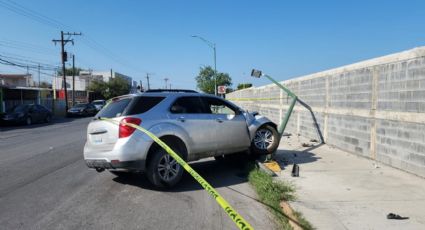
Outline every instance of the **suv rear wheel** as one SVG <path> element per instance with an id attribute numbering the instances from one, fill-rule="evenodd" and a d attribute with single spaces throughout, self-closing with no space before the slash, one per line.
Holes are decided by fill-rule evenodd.
<path id="1" fill-rule="evenodd" d="M 183 168 L 178 164 L 176 160 L 169 155 L 165 150 L 161 148 L 155 151 L 147 167 L 147 177 L 150 182 L 157 187 L 162 188 L 167 187 L 171 187 L 178 183 L 181 179 L 183 174 Z"/>
<path id="2" fill-rule="evenodd" d="M 262 126 L 256 131 L 254 139 L 252 141 L 251 146 L 251 150 L 254 154 L 259 155 L 270 154 L 274 152 L 278 148 L 279 142 L 279 135 L 276 129 L 273 127 L 269 125 L 265 125 L 263 126 Z"/>

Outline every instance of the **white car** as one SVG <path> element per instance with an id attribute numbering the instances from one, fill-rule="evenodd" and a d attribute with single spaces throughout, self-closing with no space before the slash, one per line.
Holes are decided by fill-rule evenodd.
<path id="1" fill-rule="evenodd" d="M 95 100 L 90 103 L 93 104 L 96 108 L 97 111 L 100 111 L 106 103 L 106 101 L 104 100 Z"/>

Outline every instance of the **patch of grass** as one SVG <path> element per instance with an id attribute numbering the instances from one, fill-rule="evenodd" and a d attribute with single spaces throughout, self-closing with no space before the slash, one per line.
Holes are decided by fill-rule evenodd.
<path id="1" fill-rule="evenodd" d="M 268 206 L 278 221 L 278 223 L 282 229 L 293 229 L 289 223 L 288 218 L 282 211 L 280 204 L 281 201 L 293 201 L 295 198 L 295 190 L 293 185 L 283 181 L 274 181 L 271 176 L 255 167 L 251 167 L 248 179 L 251 185 L 253 186 L 257 193 L 261 202 Z M 314 229 L 308 221 L 304 219 L 299 212 L 294 213 L 303 229 Z"/>

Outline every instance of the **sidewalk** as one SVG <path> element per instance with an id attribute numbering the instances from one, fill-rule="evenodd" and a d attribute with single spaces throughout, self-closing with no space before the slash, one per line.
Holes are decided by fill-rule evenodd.
<path id="1" fill-rule="evenodd" d="M 290 137 L 283 137 L 276 158 L 284 169 L 278 174 L 278 178 L 284 178 L 292 182 L 297 189 L 297 201 L 291 202 L 291 206 L 296 210 L 301 212 L 310 223 L 318 229 L 425 229 L 425 179 L 375 162 L 325 145 L 321 145 L 294 135 Z M 292 165 L 295 161 L 300 167 L 299 177 L 291 177 Z M 388 213 L 394 213 L 410 219 L 402 220 L 386 219 Z M 302 143 L 314 144 L 310 147 L 302 147 Z"/>

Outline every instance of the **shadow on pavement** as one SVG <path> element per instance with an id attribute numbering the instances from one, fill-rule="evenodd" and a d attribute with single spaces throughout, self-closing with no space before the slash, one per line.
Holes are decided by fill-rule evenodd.
<path id="1" fill-rule="evenodd" d="M 211 158 L 201 161 L 189 163 L 192 168 L 197 172 L 209 183 L 215 188 L 225 187 L 228 186 L 244 183 L 248 181 L 247 177 L 248 177 L 247 169 L 248 165 L 251 161 L 247 159 L 236 159 L 226 160 L 222 162 L 217 161 Z M 154 190 L 158 190 L 150 184 L 145 175 L 137 174 L 134 174 L 123 177 L 117 177 L 113 179 L 116 182 L 123 184 L 135 186 L 145 189 Z M 181 181 L 174 187 L 167 190 L 162 190 L 165 192 L 178 192 L 198 190 L 204 189 L 187 172 L 185 172 Z"/>
<path id="2" fill-rule="evenodd" d="M 290 165 L 291 164 L 301 164 L 310 163 L 318 161 L 322 157 L 318 157 L 313 153 L 311 151 L 323 145 L 324 144 L 317 144 L 319 145 L 315 145 L 303 150 L 280 150 L 282 149 L 277 150 L 275 157 L 276 160 L 279 164 L 282 169 L 286 166 Z"/>

